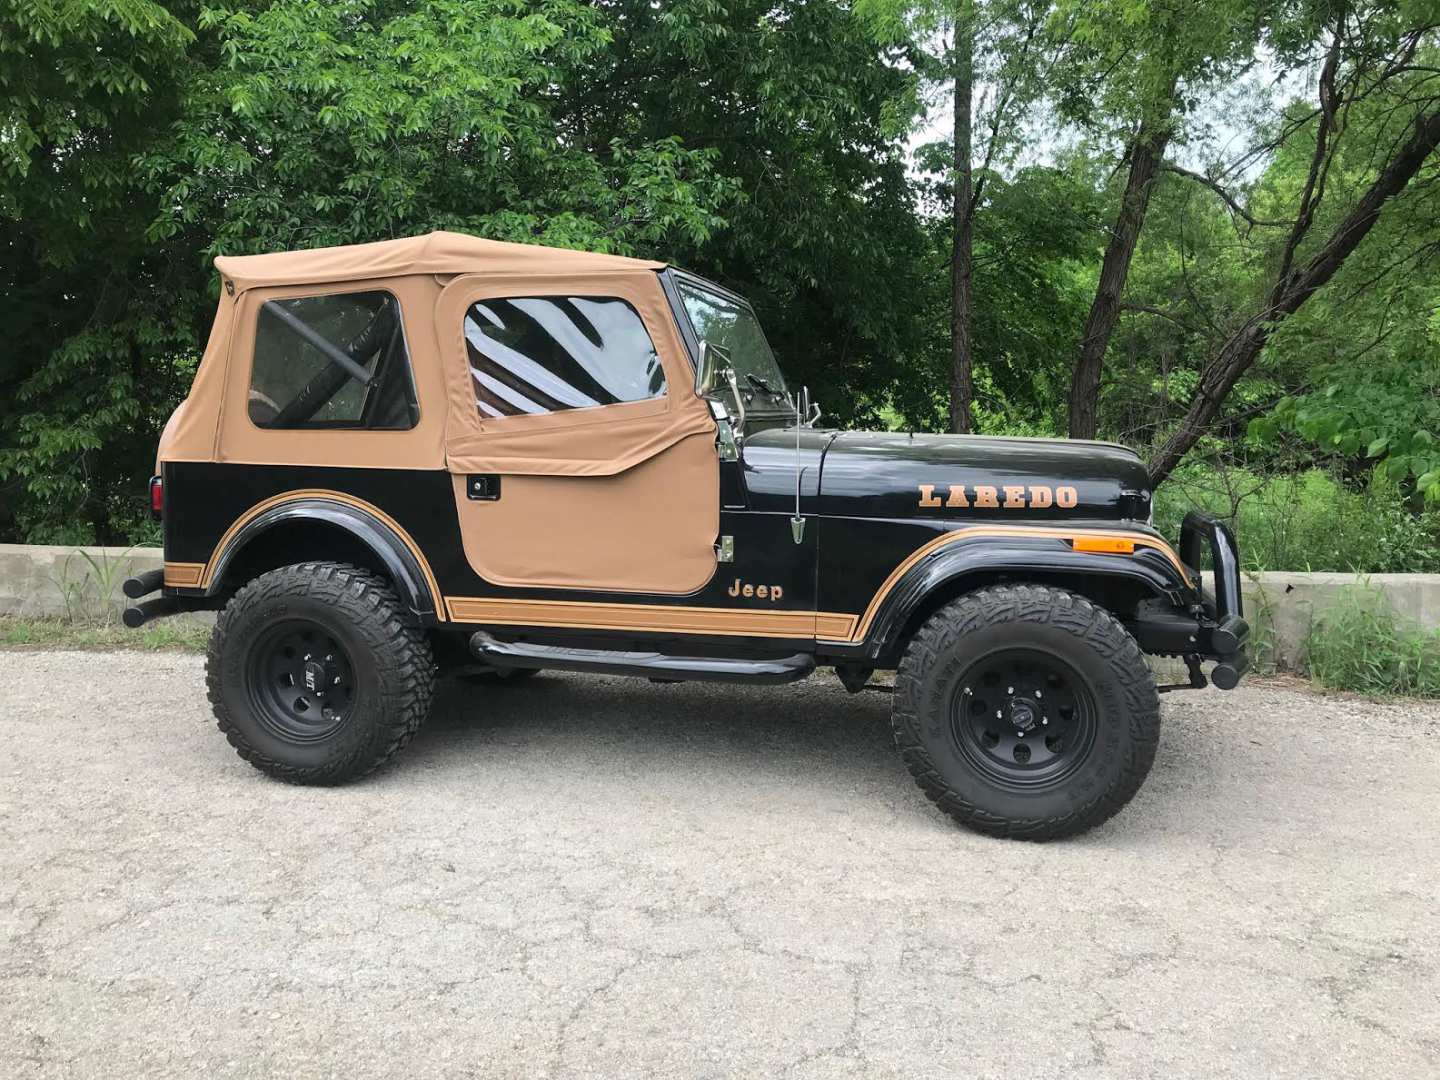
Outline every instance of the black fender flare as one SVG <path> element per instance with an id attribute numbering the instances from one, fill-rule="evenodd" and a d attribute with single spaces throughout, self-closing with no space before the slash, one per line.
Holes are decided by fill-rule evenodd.
<path id="1" fill-rule="evenodd" d="M 897 643 L 914 615 L 938 590 L 953 593 L 955 584 L 967 577 L 1003 574 L 1019 579 L 1061 574 L 1118 579 L 1141 586 L 1155 597 L 1179 606 L 1188 602 L 1191 586 L 1169 560 L 1154 549 L 1138 548 L 1131 555 L 1077 551 L 1064 538 L 975 536 L 942 546 L 910 567 L 885 593 L 863 627 L 863 653 L 875 659 Z"/>
<path id="2" fill-rule="evenodd" d="M 361 507 L 322 496 L 305 496 L 274 505 L 246 521 L 215 556 L 205 595 L 213 596 L 220 590 L 227 569 L 237 555 L 258 537 L 278 527 L 299 522 L 319 523 L 341 529 L 367 547 L 379 561 L 402 601 L 421 625 L 433 625 L 437 620 L 437 596 L 433 578 L 413 542 L 375 514 Z"/>

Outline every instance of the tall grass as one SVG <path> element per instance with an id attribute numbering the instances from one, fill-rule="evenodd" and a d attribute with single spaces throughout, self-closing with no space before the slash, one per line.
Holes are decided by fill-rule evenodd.
<path id="1" fill-rule="evenodd" d="M 1360 573 L 1440 572 L 1440 512 L 1429 508 L 1413 513 L 1399 489 L 1378 477 L 1359 489 L 1344 484 L 1328 471 L 1314 469 L 1290 475 L 1262 477 L 1241 469 L 1216 469 L 1210 466 L 1186 466 L 1156 491 L 1156 525 L 1174 539 L 1186 510 L 1199 507 L 1231 522 L 1237 534 L 1244 570 L 1333 571 Z"/>
<path id="2" fill-rule="evenodd" d="M 1305 642 L 1305 667 L 1312 679 L 1323 687 L 1380 695 L 1440 696 L 1440 632 L 1426 629 L 1397 615 L 1382 592 L 1364 586 L 1345 590 L 1339 602 L 1315 616 Z"/>

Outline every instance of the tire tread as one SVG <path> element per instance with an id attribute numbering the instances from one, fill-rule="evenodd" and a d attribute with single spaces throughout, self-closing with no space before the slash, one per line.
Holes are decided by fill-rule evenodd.
<path id="1" fill-rule="evenodd" d="M 1048 586 L 1006 583 L 967 594 L 938 610 L 911 638 L 896 675 L 892 722 L 893 739 L 906 767 L 926 796 L 959 824 L 988 835 L 1027 840 L 1049 840 L 1076 835 L 1107 821 L 1130 801 L 1150 771 L 1158 746 L 1160 727 L 1158 692 L 1137 642 L 1110 612 L 1075 593 Z M 1068 814 L 1031 818 L 1002 817 L 982 809 L 943 778 L 920 737 L 921 684 L 927 673 L 935 670 L 942 654 L 966 635 L 984 631 L 987 627 L 1018 621 L 1052 624 L 1066 631 L 1097 652 L 1114 669 L 1124 698 L 1130 726 L 1128 752 L 1118 778 L 1094 799 Z"/>
<path id="2" fill-rule="evenodd" d="M 427 718 L 434 687 L 435 667 L 429 643 L 421 631 L 404 620 L 402 603 L 385 578 L 356 566 L 335 562 L 313 561 L 283 567 L 255 578 L 234 595 L 218 618 L 207 649 L 207 694 L 220 730 L 242 759 L 266 774 L 291 783 L 319 785 L 345 783 L 371 774 L 404 749 Z M 229 647 L 233 629 L 243 613 L 266 602 L 301 597 L 319 599 L 343 612 L 362 641 L 394 674 L 375 712 L 379 719 L 379 737 L 362 741 L 338 757 L 314 767 L 296 767 L 261 753 L 248 741 L 224 702 L 222 657 Z"/>

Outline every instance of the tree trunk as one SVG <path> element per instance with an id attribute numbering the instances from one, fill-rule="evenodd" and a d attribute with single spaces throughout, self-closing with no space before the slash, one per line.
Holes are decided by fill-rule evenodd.
<path id="1" fill-rule="evenodd" d="M 1272 332 L 1331 279 L 1379 219 L 1387 201 L 1402 191 L 1440 144 L 1440 109 L 1417 118 L 1409 135 L 1362 198 L 1308 263 L 1276 281 L 1268 305 L 1225 341 L 1203 369 L 1196 394 L 1180 424 L 1150 462 L 1149 471 L 1153 485 L 1163 482 L 1211 424 L 1229 392 L 1257 359 Z"/>
<path id="2" fill-rule="evenodd" d="M 1142 230 L 1153 185 L 1170 138 L 1170 120 L 1176 83 L 1172 80 L 1162 108 L 1156 111 L 1156 118 L 1142 124 L 1129 148 L 1130 168 L 1124 195 L 1102 262 L 1097 290 L 1085 324 L 1073 373 L 1069 401 L 1069 437 L 1093 439 L 1097 432 L 1099 391 L 1103 361 L 1118 316 L 1120 303 L 1137 241 Z"/>
<path id="3" fill-rule="evenodd" d="M 954 141 L 953 150 L 954 194 L 953 198 L 951 368 L 950 379 L 950 431 L 968 434 L 972 429 L 973 365 L 972 316 L 973 224 L 974 210 L 972 141 L 974 23 L 971 0 L 962 0 L 958 7 L 953 50 L 954 82 Z"/>

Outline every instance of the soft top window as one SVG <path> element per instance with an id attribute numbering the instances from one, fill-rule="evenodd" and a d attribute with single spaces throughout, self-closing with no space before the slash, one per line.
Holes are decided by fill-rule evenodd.
<path id="1" fill-rule="evenodd" d="M 398 301 L 386 291 L 372 291 L 265 301 L 259 310 L 248 409 L 252 423 L 267 430 L 300 428 L 401 430 L 413 428 L 418 421 L 418 409 Z"/>
<path id="2" fill-rule="evenodd" d="M 486 299 L 471 304 L 465 316 L 464 333 L 477 409 L 485 419 L 587 408 L 664 397 L 667 384 L 658 353 L 637 311 L 623 300 L 605 297 L 539 296 Z"/>

